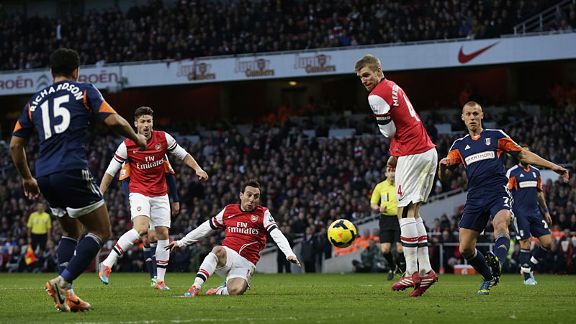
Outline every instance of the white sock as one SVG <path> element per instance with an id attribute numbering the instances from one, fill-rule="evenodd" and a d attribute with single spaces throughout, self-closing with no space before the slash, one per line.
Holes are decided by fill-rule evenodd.
<path id="1" fill-rule="evenodd" d="M 208 279 L 210 275 L 212 275 L 216 268 L 218 261 L 218 257 L 211 251 L 205 258 L 202 263 L 196 276 L 194 283 L 198 288 L 201 288 L 203 283 Z"/>
<path id="2" fill-rule="evenodd" d="M 421 217 L 416 219 L 416 223 L 418 234 L 418 239 L 417 256 L 420 274 L 422 275 L 427 273 L 432 270 L 429 257 L 428 246 L 428 238 L 425 226 Z"/>
<path id="3" fill-rule="evenodd" d="M 122 235 L 114 246 L 112 250 L 109 254 L 107 258 L 102 262 L 105 266 L 112 268 L 116 263 L 118 257 L 123 255 L 127 249 L 129 249 L 133 245 L 135 241 L 139 239 L 140 237 L 138 233 L 135 229 L 131 229 Z"/>
<path id="4" fill-rule="evenodd" d="M 157 276 L 157 281 L 164 281 L 166 270 L 169 262 L 170 252 L 164 248 L 169 244 L 169 240 L 157 240 L 156 253 Z"/>
<path id="5" fill-rule="evenodd" d="M 417 254 L 418 238 L 418 232 L 416 223 L 416 219 L 408 217 L 399 219 L 399 221 L 401 232 L 401 244 L 402 242 L 406 263 L 406 274 L 411 275 L 418 271 L 418 258 Z"/>

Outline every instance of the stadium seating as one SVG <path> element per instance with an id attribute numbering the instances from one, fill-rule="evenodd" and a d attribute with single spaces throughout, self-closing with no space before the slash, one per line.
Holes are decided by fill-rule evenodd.
<path id="1" fill-rule="evenodd" d="M 370 215 L 369 194 L 374 185 L 381 179 L 381 172 L 388 147 L 370 119 L 356 125 L 359 135 L 347 138 L 307 137 L 302 129 L 291 123 L 268 125 L 248 125 L 250 132 L 243 134 L 234 128 L 183 132 L 180 128 L 170 129 L 182 146 L 192 153 L 211 176 L 206 184 L 200 185 L 192 172 L 178 161 L 172 161 L 177 173 L 182 212 L 173 224 L 171 232 L 178 237 L 188 232 L 227 204 L 236 201 L 242 179 L 253 177 L 259 179 L 263 185 L 262 204 L 270 207 L 276 220 L 291 237 L 301 234 L 307 227 L 314 226 L 319 233 L 332 220 L 338 218 L 358 219 Z M 531 143 L 534 151 L 555 161 L 574 167 L 576 160 L 576 144 L 572 135 L 576 132 L 575 122 L 573 108 L 549 110 L 537 119 L 525 119 L 506 128 L 510 135 L 519 141 Z M 24 199 L 21 186 L 10 160 L 7 147 L 0 145 L 0 216 L 0 271 L 6 271 L 15 246 L 26 244 L 26 223 L 32 204 Z M 576 213 L 574 203 L 576 199 L 576 180 L 573 176 L 569 184 L 546 182 L 544 188 L 559 239 L 568 239 L 576 230 Z M 93 137 L 88 160 L 97 180 L 101 178 L 120 139 L 110 135 Z M 114 240 L 131 226 L 127 205 L 118 185 L 112 185 L 106 195 L 107 202 L 112 219 Z M 454 242 L 458 216 L 450 209 L 445 217 L 427 226 L 431 229 L 431 242 Z M 436 140 L 440 154 L 445 154 L 455 137 L 440 134 Z M 465 177 L 460 176 L 444 187 L 440 186 L 433 193 L 441 193 L 466 184 Z M 28 145 L 28 157 L 33 169 L 37 150 L 37 141 L 33 138 Z M 60 232 L 55 222 L 53 238 L 58 240 Z M 53 250 L 45 251 L 46 260 L 51 259 Z M 194 132 L 198 137 L 184 136 Z M 125 269 L 134 269 L 131 262 Z M 194 142 L 187 139 L 200 139 Z"/>
<path id="2" fill-rule="evenodd" d="M 151 1 L 146 5 L 136 5 L 125 11 L 114 8 L 86 12 L 82 15 L 64 14 L 60 17 L 42 17 L 8 13 L 0 5 L 0 70 L 20 70 L 47 67 L 48 53 L 61 46 L 78 49 L 84 64 L 93 64 L 170 59 L 177 60 L 196 57 L 376 44 L 381 44 L 461 38 L 493 38 L 512 33 L 514 25 L 559 2 L 555 0 L 535 1 L 429 1 L 389 1 L 378 3 L 368 0 L 324 1 L 189 1 L 176 1 L 174 7 L 167 7 L 160 1 Z M 544 26 L 544 30 L 574 30 L 576 26 L 576 10 L 573 2 L 567 9 L 559 13 L 554 21 Z"/>

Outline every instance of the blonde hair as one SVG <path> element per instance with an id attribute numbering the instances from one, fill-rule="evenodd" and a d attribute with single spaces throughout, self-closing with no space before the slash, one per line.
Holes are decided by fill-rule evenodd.
<path id="1" fill-rule="evenodd" d="M 355 72 L 359 72 L 360 70 L 366 66 L 368 66 L 372 71 L 376 71 L 379 68 L 381 68 L 381 63 L 379 59 L 373 55 L 371 54 L 366 54 L 366 55 L 357 61 L 355 65 Z"/>
<path id="2" fill-rule="evenodd" d="M 481 109 L 479 110 L 483 110 L 481 105 L 474 101 L 469 101 L 465 103 L 462 109 L 463 110 L 465 109 L 463 108 L 470 107 L 477 107 Z"/>

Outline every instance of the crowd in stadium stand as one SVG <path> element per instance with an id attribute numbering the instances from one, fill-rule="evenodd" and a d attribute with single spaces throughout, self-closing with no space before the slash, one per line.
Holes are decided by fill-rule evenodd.
<path id="1" fill-rule="evenodd" d="M 166 6 L 160 1 L 151 1 L 145 5 L 135 5 L 124 12 L 116 8 L 87 12 L 81 16 L 69 14 L 55 18 L 9 14 L 0 10 L 0 70 L 17 70 L 46 67 L 49 53 L 60 46 L 78 49 L 84 64 L 97 64 L 132 61 L 161 60 L 168 59 L 177 60 L 196 57 L 348 46 L 462 38 L 476 39 L 497 37 L 513 33 L 513 26 L 560 2 L 556 0 L 534 1 L 397 1 L 375 2 L 367 0 L 323 1 L 272 1 L 268 0 L 256 1 L 204 1 L 182 0 L 171 6 Z M 556 13 L 554 20 L 543 27 L 548 31 L 573 31 L 576 27 L 576 7 L 573 3 Z"/>
<path id="2" fill-rule="evenodd" d="M 371 119 L 357 125 L 360 136 L 340 139 L 322 137 L 308 138 L 302 130 L 288 123 L 273 127 L 255 124 L 245 136 L 236 128 L 197 132 L 195 137 L 185 133 L 177 136 L 179 143 L 194 155 L 210 176 L 208 183 L 200 184 L 193 173 L 178 161 L 171 160 L 176 170 L 181 203 L 181 212 L 172 225 L 171 232 L 175 238 L 187 233 L 209 217 L 218 213 L 226 204 L 237 202 L 240 185 L 246 178 L 257 178 L 263 185 L 262 205 L 268 206 L 291 242 L 299 238 L 310 239 L 310 250 L 301 251 L 315 261 L 331 255 L 330 246 L 325 238 L 325 229 L 332 220 L 342 218 L 356 220 L 370 215 L 369 194 L 376 183 L 381 181 L 387 146 L 382 136 L 378 135 L 375 125 Z M 26 221 L 35 204 L 26 200 L 5 146 L 0 146 L 0 173 L 0 271 L 49 271 L 54 269 L 54 246 L 60 235 L 59 222 L 53 221 L 53 241 L 46 250 L 38 253 L 39 262 L 28 268 L 22 261 L 27 246 Z M 558 163 L 564 163 L 574 170 L 576 161 L 576 145 L 573 135 L 576 131 L 576 121 L 573 108 L 551 109 L 538 118 L 527 118 L 506 128 L 513 139 L 530 144 L 533 151 Z M 572 236 L 576 230 L 576 190 L 576 178 L 573 173 L 569 184 L 548 181 L 543 185 L 552 217 L 554 234 L 561 244 L 549 257 L 554 259 L 553 268 L 540 270 L 573 273 L 576 254 Z M 92 145 L 89 151 L 89 165 L 97 180 L 101 178 L 120 140 L 112 135 L 100 135 L 92 139 Z M 131 227 L 127 202 L 118 185 L 112 185 L 105 196 L 112 220 L 114 240 Z M 428 225 L 432 243 L 457 242 L 457 220 L 463 206 L 459 206 L 454 210 L 447 210 L 445 216 Z M 214 236 L 188 249 L 183 249 L 171 258 L 171 270 L 186 271 L 199 264 L 208 248 L 220 240 L 221 236 Z M 134 271 L 143 269 L 140 249 L 136 245 L 119 264 L 117 270 Z M 461 262 L 457 247 L 445 247 L 443 265 L 448 272 L 455 263 Z M 466 185 L 465 178 L 461 175 L 446 186 L 437 181 L 433 195 Z M 445 155 L 455 136 L 436 135 L 439 155 Z M 37 141 L 33 138 L 28 144 L 28 157 L 33 170 L 37 152 Z M 432 248 L 433 259 L 439 267 L 438 249 Z M 112 239 L 104 248 L 104 255 L 112 247 Z M 509 265 L 514 268 L 513 255 Z M 369 245 L 369 238 L 363 244 Z"/>

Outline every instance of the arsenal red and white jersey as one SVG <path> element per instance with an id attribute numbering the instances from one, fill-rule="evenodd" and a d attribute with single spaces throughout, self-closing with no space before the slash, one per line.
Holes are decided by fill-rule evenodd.
<path id="1" fill-rule="evenodd" d="M 232 249 L 255 265 L 258 261 L 260 257 L 260 253 L 264 248 L 266 244 L 266 236 L 268 232 L 276 228 L 276 223 L 268 209 L 262 206 L 258 206 L 255 210 L 248 212 L 242 211 L 239 204 L 229 204 L 222 211 L 208 221 L 213 229 L 225 229 L 225 238 L 222 245 Z"/>
<path id="2" fill-rule="evenodd" d="M 387 123 L 390 118 L 393 123 L 396 130 L 390 145 L 390 154 L 393 156 L 402 156 L 416 154 L 425 152 L 435 147 L 431 141 L 421 120 L 403 90 L 394 82 L 384 78 L 372 91 L 368 97 L 371 108 L 379 124 L 383 123 Z"/>
<path id="3" fill-rule="evenodd" d="M 115 153 L 114 158 L 117 162 L 122 163 L 126 161 L 129 165 L 131 181 L 130 179 L 129 189 L 130 193 L 139 193 L 148 197 L 163 196 L 167 194 L 167 187 L 165 179 L 165 168 L 164 164 L 167 151 L 173 149 L 177 144 L 173 137 L 162 131 L 153 131 L 151 137 L 148 141 L 146 149 L 142 150 L 130 139 L 125 139 L 120 145 Z"/>

